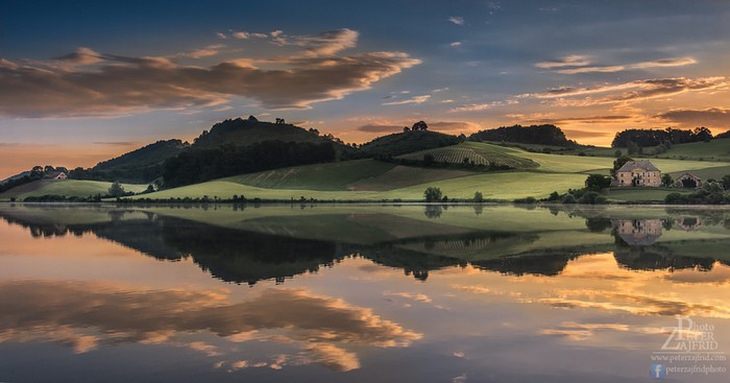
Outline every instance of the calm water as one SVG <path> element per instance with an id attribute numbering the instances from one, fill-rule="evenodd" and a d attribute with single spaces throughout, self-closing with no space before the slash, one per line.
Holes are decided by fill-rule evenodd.
<path id="1" fill-rule="evenodd" d="M 560 209 L 507 207 L 329 206 L 106 207 L 0 205 L 0 382 L 258 381 L 363 382 L 647 382 L 653 374 L 668 381 L 728 382 L 726 352 L 730 352 L 730 210 L 644 208 Z M 658 360 L 671 355 L 704 360 Z"/>

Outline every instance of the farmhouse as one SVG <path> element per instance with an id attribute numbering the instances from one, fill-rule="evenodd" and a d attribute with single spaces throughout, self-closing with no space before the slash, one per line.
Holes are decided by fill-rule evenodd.
<path id="1" fill-rule="evenodd" d="M 698 188 L 702 187 L 702 182 L 701 178 L 691 173 L 686 172 L 688 173 L 684 173 L 676 179 L 674 186 L 684 188 Z"/>
<path id="2" fill-rule="evenodd" d="M 657 168 L 648 160 L 640 160 L 636 161 L 629 161 L 616 171 L 615 177 L 616 185 L 619 186 L 640 186 L 659 187 L 661 184 L 661 171 Z"/>

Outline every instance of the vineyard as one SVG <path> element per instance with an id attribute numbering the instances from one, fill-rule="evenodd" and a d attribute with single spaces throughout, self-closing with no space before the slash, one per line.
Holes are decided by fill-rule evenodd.
<path id="1" fill-rule="evenodd" d="M 519 157 L 508 153 L 509 150 L 498 146 L 480 143 L 467 142 L 456 145 L 416 152 L 397 157 L 402 159 L 414 161 L 422 161 L 430 155 L 435 163 L 449 164 L 471 166 L 485 166 L 497 168 L 504 167 L 515 169 L 535 168 L 539 165 L 530 159 Z"/>

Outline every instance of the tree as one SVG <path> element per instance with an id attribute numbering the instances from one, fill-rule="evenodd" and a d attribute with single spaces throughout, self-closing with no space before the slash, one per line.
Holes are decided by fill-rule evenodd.
<path id="1" fill-rule="evenodd" d="M 615 176 L 617 170 L 619 169 L 625 164 L 634 160 L 630 157 L 626 156 L 621 156 L 614 161 L 612 170 L 611 171 L 611 176 Z"/>
<path id="2" fill-rule="evenodd" d="M 667 187 L 668 187 L 672 186 L 673 182 L 674 182 L 672 177 L 671 176 L 671 175 L 665 173 L 664 175 L 663 173 L 661 180 L 662 186 Z"/>
<path id="3" fill-rule="evenodd" d="M 611 183 L 611 177 L 606 176 L 598 174 L 592 174 L 587 177 L 585 184 L 586 188 L 593 191 L 599 191 L 606 188 L 610 187 Z"/>
<path id="4" fill-rule="evenodd" d="M 730 175 L 727 175 L 723 176 L 720 182 L 725 190 L 730 190 Z"/>
<path id="5" fill-rule="evenodd" d="M 483 194 L 480 192 L 478 191 L 474 193 L 473 201 L 476 202 L 483 202 Z"/>
<path id="6" fill-rule="evenodd" d="M 622 156 L 623 155 L 621 150 L 616 150 L 614 154 L 615 157 L 618 158 Z"/>
<path id="7" fill-rule="evenodd" d="M 699 127 L 695 128 L 692 135 L 694 136 L 694 140 L 697 141 L 709 142 L 712 138 L 713 137 L 711 132 L 708 128 L 704 127 Z"/>
<path id="8" fill-rule="evenodd" d="M 424 196 L 426 201 L 429 202 L 437 202 L 442 200 L 443 196 L 442 191 L 437 187 L 428 187 L 424 192 Z"/>
<path id="9" fill-rule="evenodd" d="M 426 131 L 428 128 L 427 123 L 423 121 L 419 121 L 415 123 L 414 123 L 411 129 L 413 131 Z"/>
<path id="10" fill-rule="evenodd" d="M 120 181 L 114 181 L 108 190 L 108 194 L 113 197 L 120 197 L 124 195 L 125 195 L 125 191 L 123 187 L 119 182 Z"/>
<path id="11" fill-rule="evenodd" d="M 629 141 L 627 144 L 627 148 L 628 154 L 636 154 L 641 153 L 641 146 L 632 141 Z"/>
<path id="12" fill-rule="evenodd" d="M 281 118 L 276 118 L 275 120 L 275 124 L 278 125 L 284 125 L 285 123 L 285 119 Z"/>

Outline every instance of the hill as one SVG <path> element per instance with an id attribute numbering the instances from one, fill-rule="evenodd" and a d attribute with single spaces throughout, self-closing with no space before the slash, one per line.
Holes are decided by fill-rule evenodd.
<path id="1" fill-rule="evenodd" d="M 397 156 L 403 154 L 457 144 L 460 138 L 451 135 L 425 130 L 410 130 L 402 133 L 397 133 L 379 137 L 361 146 L 360 149 L 361 155 L 369 157 L 380 157 Z"/>
<path id="2" fill-rule="evenodd" d="M 238 146 L 245 146 L 266 141 L 276 141 L 306 143 L 321 143 L 327 141 L 334 141 L 343 146 L 340 141 L 330 136 L 320 136 L 318 131 L 313 129 L 308 130 L 294 125 L 281 122 L 275 123 L 259 121 L 255 117 L 251 116 L 246 119 L 239 118 L 226 120 L 216 124 L 209 130 L 204 131 L 194 141 L 191 147 L 193 149 L 211 148 L 226 144 L 230 144 Z"/>
<path id="3" fill-rule="evenodd" d="M 706 142 L 697 142 L 673 145 L 663 152 L 656 155 L 661 158 L 706 160 L 721 161 L 730 161 L 730 139 L 724 138 L 716 138 Z"/>
<path id="4" fill-rule="evenodd" d="M 474 141 L 483 141 L 506 142 L 566 147 L 578 146 L 577 142 L 567 139 L 563 131 L 558 126 L 548 124 L 546 125 L 535 125 L 527 126 L 517 125 L 479 131 L 469 136 L 469 140 Z"/>
<path id="5" fill-rule="evenodd" d="M 539 167 L 538 163 L 526 158 L 520 157 L 509 153 L 515 150 L 499 146 L 483 143 L 471 142 L 465 142 L 459 144 L 440 148 L 424 150 L 399 156 L 397 158 L 424 164 L 427 162 L 432 162 L 436 164 L 446 164 L 468 168 L 511 169 L 525 169 Z"/>
<path id="6" fill-rule="evenodd" d="M 161 191 L 132 198 L 200 198 L 204 196 L 227 199 L 234 195 L 271 200 L 309 199 L 350 201 L 355 200 L 377 201 L 382 200 L 422 200 L 425 187 L 438 186 L 448 198 L 471 199 L 476 191 L 481 191 L 485 199 L 506 200 L 528 197 L 544 198 L 553 191 L 564 192 L 571 188 L 583 188 L 587 174 L 596 173 L 608 174 L 614 158 L 539 153 L 482 143 L 471 142 L 441 149 L 458 151 L 468 148 L 475 154 L 495 156 L 502 155 L 504 159 L 514 160 L 531 167 L 501 172 L 476 172 L 450 168 L 436 168 L 405 166 L 374 160 L 360 160 L 292 167 L 225 178 Z M 715 169 L 725 169 L 730 164 L 722 162 L 651 159 L 659 168 L 668 173 L 690 170 Z M 632 199 L 632 190 L 613 199 Z"/>
<path id="7" fill-rule="evenodd" d="M 162 165 L 164 161 L 179 154 L 190 145 L 177 139 L 158 141 L 109 160 L 101 162 L 90 169 L 74 169 L 70 174 L 72 178 L 81 179 L 88 179 L 112 181 L 118 180 L 123 182 L 140 183 L 150 182 L 160 177 L 162 173 Z"/>
<path id="8" fill-rule="evenodd" d="M 20 201 L 28 197 L 37 197 L 47 195 L 56 195 L 70 197 L 85 197 L 94 196 L 98 194 L 103 196 L 107 194 L 112 182 L 85 180 L 54 180 L 42 179 L 18 186 L 0 194 L 0 200 L 9 200 L 14 198 Z M 125 191 L 129 191 L 137 193 L 144 191 L 148 185 L 142 184 L 123 184 Z"/>

